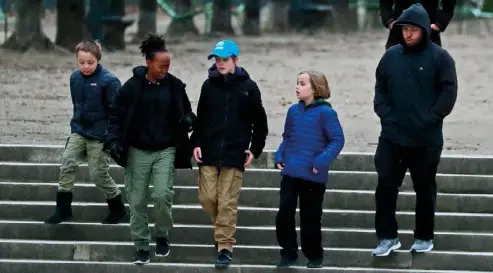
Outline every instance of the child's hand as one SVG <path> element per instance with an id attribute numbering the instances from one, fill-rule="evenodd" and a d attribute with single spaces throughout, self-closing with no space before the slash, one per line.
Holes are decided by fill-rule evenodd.
<path id="1" fill-rule="evenodd" d="M 194 148 L 193 152 L 193 156 L 194 160 L 198 163 L 202 163 L 201 158 L 202 158 L 201 149 L 200 147 L 195 147 L 197 148 Z"/>
<path id="2" fill-rule="evenodd" d="M 318 172 L 318 170 L 314 168 L 313 167 L 313 171 L 312 169 L 313 173 L 317 174 Z"/>
<path id="3" fill-rule="evenodd" d="M 244 166 L 247 167 L 250 165 L 253 160 L 254 157 L 252 152 L 249 150 L 245 150 L 246 155 L 247 153 L 247 158 L 246 158 Z"/>
<path id="4" fill-rule="evenodd" d="M 278 163 L 280 164 L 277 164 L 277 168 L 281 170 L 285 167 L 284 166 L 282 163 Z"/>

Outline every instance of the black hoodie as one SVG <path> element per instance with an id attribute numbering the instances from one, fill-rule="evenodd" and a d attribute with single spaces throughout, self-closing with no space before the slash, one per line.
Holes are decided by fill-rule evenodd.
<path id="1" fill-rule="evenodd" d="M 142 150 L 151 151 L 163 150 L 169 147 L 175 147 L 187 140 L 188 140 L 187 125 L 184 121 L 187 120 L 190 127 L 195 117 L 191 109 L 190 102 L 185 91 L 185 85 L 182 81 L 171 74 L 167 73 L 166 77 L 160 80 L 156 83 L 151 83 L 146 77 L 147 71 L 147 67 L 143 66 L 133 68 L 133 76 L 120 88 L 115 100 L 115 106 L 111 109 L 109 125 L 107 135 L 108 143 L 115 140 L 119 142 L 123 148 L 127 148 L 131 146 Z M 191 151 L 186 157 L 191 158 Z M 135 102 L 135 108 L 131 107 Z M 130 120 L 126 121 L 130 114 Z M 178 105 L 180 101 L 182 105 Z"/>
<path id="2" fill-rule="evenodd" d="M 223 167 L 234 167 L 242 169 L 245 161 L 245 150 L 250 150 L 257 159 L 260 155 L 264 148 L 268 130 L 267 117 L 262 103 L 260 90 L 257 85 L 250 77 L 246 70 L 240 67 L 236 67 L 234 73 L 226 76 L 221 75 L 214 64 L 208 71 L 209 75 L 207 80 L 203 83 L 197 109 L 197 118 L 191 138 L 195 146 L 201 148 L 202 154 L 202 164 Z"/>
<path id="3" fill-rule="evenodd" d="M 402 25 L 414 25 L 422 28 L 424 34 L 420 43 L 413 47 L 407 47 L 402 37 L 401 43 L 388 49 L 380 61 L 376 70 L 376 79 L 374 103 L 374 110 L 381 120 L 382 128 L 380 137 L 404 146 L 426 146 L 443 145 L 443 135 L 442 131 L 443 119 L 450 114 L 455 104 L 457 96 L 457 78 L 454 60 L 445 49 L 430 41 L 429 36 L 431 32 L 429 17 L 421 4 L 414 4 L 409 9 L 405 10 L 395 23 L 391 31 L 402 32 Z"/>

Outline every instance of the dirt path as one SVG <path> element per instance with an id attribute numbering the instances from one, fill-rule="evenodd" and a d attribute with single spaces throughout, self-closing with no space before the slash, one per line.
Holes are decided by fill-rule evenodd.
<path id="1" fill-rule="evenodd" d="M 258 83 L 261 88 L 265 107 L 268 114 L 270 131 L 267 148 L 276 149 L 281 137 L 287 107 L 295 101 L 295 81 L 298 71 L 306 69 L 315 69 L 324 72 L 328 77 L 333 96 L 331 100 L 340 117 L 347 140 L 344 151 L 374 151 L 380 127 L 372 106 L 375 67 L 382 54 L 386 32 L 382 31 L 372 33 L 347 35 L 287 36 L 264 36 L 260 38 L 237 38 L 242 50 L 241 63 Z M 75 67 L 74 56 L 59 57 L 50 55 L 22 55 L 0 52 L 0 143 L 17 143 L 62 144 L 69 131 L 69 122 L 72 112 L 68 83 L 69 76 Z M 478 35 L 453 35 L 448 33 L 443 37 L 444 45 L 456 60 L 459 79 L 459 97 L 453 113 L 446 119 L 444 127 L 446 153 L 464 153 L 493 154 L 493 142 L 489 139 L 493 122 L 491 96 L 492 88 L 490 83 L 493 76 L 493 61 L 492 38 Z M 201 85 L 206 76 L 206 70 L 210 63 L 206 58 L 214 42 L 193 41 L 188 43 L 168 45 L 173 55 L 171 71 L 187 83 L 189 96 L 195 109 Z M 144 63 L 136 45 L 129 45 L 127 51 L 114 54 L 105 54 L 102 63 L 124 81 L 131 77 L 131 68 Z M 45 29 L 50 38 L 55 36 L 54 25 L 45 19 Z M 159 30 L 165 29 L 166 22 L 160 21 Z"/>

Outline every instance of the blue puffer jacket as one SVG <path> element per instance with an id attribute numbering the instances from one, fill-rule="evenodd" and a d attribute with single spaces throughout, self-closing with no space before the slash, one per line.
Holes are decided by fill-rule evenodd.
<path id="1" fill-rule="evenodd" d="M 98 66 L 93 74 L 86 76 L 79 70 L 73 72 L 70 78 L 70 88 L 73 105 L 73 116 L 70 123 L 72 133 L 76 133 L 88 139 L 104 141 L 104 137 L 108 126 L 109 112 L 109 108 L 114 102 L 115 95 L 122 84 L 116 76 L 98 64 Z"/>
<path id="2" fill-rule="evenodd" d="M 336 112 L 326 100 L 318 100 L 307 106 L 302 102 L 291 106 L 288 111 L 286 121 L 284 127 L 283 140 L 278 149 L 275 155 L 275 160 L 276 166 L 280 163 L 285 164 L 281 174 L 314 182 L 326 184 L 328 181 L 329 164 L 336 158 L 343 148 L 345 141 L 343 131 Z M 313 168 L 318 170 L 317 174 L 313 173 Z"/>

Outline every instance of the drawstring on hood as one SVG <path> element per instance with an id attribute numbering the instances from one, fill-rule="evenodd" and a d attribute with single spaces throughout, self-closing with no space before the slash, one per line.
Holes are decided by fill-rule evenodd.
<path id="1" fill-rule="evenodd" d="M 420 51 L 425 48 L 430 40 L 430 36 L 432 31 L 431 26 L 431 22 L 427 12 L 421 4 L 417 3 L 418 4 L 414 4 L 407 9 L 403 11 L 399 18 L 395 22 L 392 27 L 391 32 L 400 32 L 394 34 L 400 36 L 400 44 L 402 44 L 404 48 L 404 52 L 413 52 Z M 406 25 L 411 25 L 419 27 L 423 30 L 423 34 L 421 40 L 418 44 L 411 47 L 408 47 L 406 43 L 402 34 L 402 27 Z"/>

